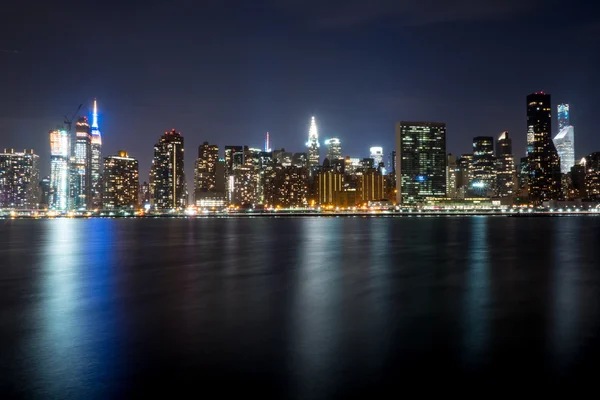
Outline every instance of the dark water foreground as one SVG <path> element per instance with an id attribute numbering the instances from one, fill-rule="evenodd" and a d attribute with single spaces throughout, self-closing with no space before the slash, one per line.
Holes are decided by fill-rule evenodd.
<path id="1" fill-rule="evenodd" d="M 596 387 L 600 369 L 600 217 L 535 218 L 471 217 L 445 218 L 310 218 L 162 220 L 0 220 L 0 398 L 119 398 L 165 394 L 212 398 L 232 395 L 289 398 L 326 398 L 409 393 L 404 390 L 476 392 L 485 384 L 489 394 L 524 386 L 539 393 L 560 386 L 571 388 Z"/>

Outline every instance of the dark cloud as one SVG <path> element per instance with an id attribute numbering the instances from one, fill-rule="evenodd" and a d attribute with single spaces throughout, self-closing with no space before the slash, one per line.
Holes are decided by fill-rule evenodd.
<path id="1" fill-rule="evenodd" d="M 367 24 L 384 19 L 393 19 L 399 25 L 423 25 L 439 23 L 488 19 L 497 19 L 527 12 L 540 2 L 539 0 L 424 0 L 417 1 L 407 0 L 331 0 L 327 1 L 317 0 L 273 0 L 276 4 L 289 12 L 298 13 L 306 17 L 319 27 L 332 28 L 349 27 Z"/>

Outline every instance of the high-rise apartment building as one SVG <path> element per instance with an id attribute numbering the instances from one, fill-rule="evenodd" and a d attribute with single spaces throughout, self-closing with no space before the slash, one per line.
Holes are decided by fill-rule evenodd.
<path id="1" fill-rule="evenodd" d="M 343 190 L 344 178 L 344 174 L 330 169 L 318 171 L 316 178 L 316 191 L 317 203 L 324 206 L 335 205 L 338 201 L 338 199 Z"/>
<path id="2" fill-rule="evenodd" d="M 69 177 L 69 163 L 71 147 L 71 139 L 69 134 L 66 130 L 60 129 L 50 131 L 51 164 L 50 187 L 51 196 L 50 205 L 50 209 L 58 211 L 67 211 L 69 207 L 69 196 L 70 192 Z"/>
<path id="3" fill-rule="evenodd" d="M 331 138 L 324 141 L 327 151 L 326 158 L 331 161 L 343 158 L 342 153 L 341 142 L 339 138 Z"/>
<path id="4" fill-rule="evenodd" d="M 194 180 L 195 185 L 194 192 L 210 191 L 214 190 L 216 178 L 215 174 L 216 164 L 219 159 L 219 150 L 217 145 L 212 145 L 207 142 L 205 142 L 198 147 L 198 157 L 196 161 Z"/>
<path id="5" fill-rule="evenodd" d="M 396 124 L 396 150 L 397 160 L 396 167 L 397 203 L 415 203 L 429 197 L 446 197 L 446 127 L 445 123 L 421 122 L 409 122 L 403 121 Z"/>
<path id="6" fill-rule="evenodd" d="M 103 165 L 102 156 L 102 136 L 98 124 L 97 100 L 94 100 L 91 130 L 91 184 L 92 206 L 95 207 L 100 207 L 102 200 L 102 169 Z"/>
<path id="7" fill-rule="evenodd" d="M 512 153 L 512 140 L 509 135 L 509 131 L 503 131 L 500 135 L 497 141 L 496 150 L 496 170 L 497 176 L 496 185 L 497 195 L 500 197 L 508 197 L 515 194 L 515 166 L 514 157 Z"/>
<path id="8" fill-rule="evenodd" d="M 306 145 L 308 149 L 308 163 L 310 168 L 314 168 L 320 164 L 320 152 L 319 148 L 320 146 L 319 141 L 318 130 L 316 122 L 314 115 L 311 120 L 309 131 L 308 138 Z"/>
<path id="9" fill-rule="evenodd" d="M 0 153 L 0 208 L 31 209 L 35 209 L 39 208 L 40 199 L 39 180 L 39 156 L 34 154 L 33 150 L 26 150 L 23 152 L 15 152 L 14 149 L 5 149 L 3 153 Z"/>
<path id="10" fill-rule="evenodd" d="M 121 150 L 118 155 L 105 157 L 103 164 L 103 185 L 102 208 L 107 209 L 132 209 L 138 206 L 139 200 L 139 169 L 137 160 L 128 156 L 127 152 Z"/>
<path id="11" fill-rule="evenodd" d="M 551 136 L 551 98 L 549 94 L 541 92 L 532 94 L 527 96 L 528 153 L 529 175 L 529 200 L 535 205 L 541 205 L 542 201 L 559 199 L 561 195 L 561 177 L 560 160 Z"/>
<path id="12" fill-rule="evenodd" d="M 187 203 L 187 199 L 184 168 L 184 139 L 180 133 L 173 129 L 173 130 L 162 135 L 159 141 L 154 147 L 154 156 L 150 173 L 151 205 L 158 209 L 171 209 L 185 207 Z"/>
<path id="13" fill-rule="evenodd" d="M 385 198 L 384 191 L 384 175 L 382 175 L 381 171 L 375 168 L 371 168 L 363 171 L 358 180 L 358 189 L 360 198 L 363 203 L 367 203 L 371 201 L 379 201 Z"/>
<path id="14" fill-rule="evenodd" d="M 235 169 L 243 164 L 243 146 L 233 146 L 229 145 L 224 147 L 225 157 L 225 162 L 228 174 L 230 173 Z"/>
<path id="15" fill-rule="evenodd" d="M 570 123 L 569 104 L 561 104 L 557 106 L 558 112 L 558 125 L 559 133 L 552 139 L 560 159 L 561 173 L 567 174 L 575 164 L 574 133 L 574 128 Z"/>
<path id="16" fill-rule="evenodd" d="M 267 178 L 265 186 L 265 203 L 271 206 L 285 208 L 304 207 L 308 206 L 308 184 L 309 172 L 307 168 L 292 166 L 285 167 L 278 165 L 273 168 L 272 172 L 267 174 Z"/>
<path id="17" fill-rule="evenodd" d="M 92 207 L 92 167 L 91 130 L 86 116 L 79 118 L 76 123 L 76 134 L 74 150 L 71 161 L 71 208 L 77 210 L 85 210 Z"/>

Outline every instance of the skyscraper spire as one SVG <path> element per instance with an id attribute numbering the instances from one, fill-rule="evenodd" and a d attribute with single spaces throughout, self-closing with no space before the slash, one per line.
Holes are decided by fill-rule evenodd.
<path id="1" fill-rule="evenodd" d="M 92 128 L 94 128 L 98 129 L 98 124 L 97 115 L 98 117 L 97 110 L 97 103 L 96 99 L 94 99 L 93 114 L 92 124 Z"/>
<path id="2" fill-rule="evenodd" d="M 320 146 L 318 138 L 318 131 L 314 115 L 311 120 L 309 131 L 308 140 L 306 144 L 308 148 L 308 163 L 311 168 L 316 166 L 320 164 L 319 148 Z"/>
<path id="3" fill-rule="evenodd" d="M 265 145 L 264 151 L 267 152 L 271 152 L 270 141 L 269 132 L 266 132 Z"/>

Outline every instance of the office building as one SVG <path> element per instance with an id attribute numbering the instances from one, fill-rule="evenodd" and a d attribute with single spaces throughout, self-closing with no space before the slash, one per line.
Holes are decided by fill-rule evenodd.
<path id="1" fill-rule="evenodd" d="M 383 148 L 381 147 L 376 146 L 370 148 L 370 158 L 373 159 L 374 163 L 374 168 L 378 168 L 383 161 Z"/>
<path id="2" fill-rule="evenodd" d="M 529 201 L 535 205 L 541 205 L 543 201 L 558 200 L 561 196 L 561 177 L 560 160 L 551 136 L 551 98 L 549 94 L 541 92 L 532 94 L 527 96 L 528 153 L 529 195 Z"/>
<path id="3" fill-rule="evenodd" d="M 69 163 L 71 147 L 71 141 L 69 133 L 64 128 L 50 131 L 51 164 L 50 187 L 51 196 L 50 209 L 57 211 L 67 211 L 69 207 L 69 196 L 70 192 L 69 177 Z"/>
<path id="4" fill-rule="evenodd" d="M 331 138 L 326 140 L 325 139 L 325 144 L 327 151 L 326 158 L 332 161 L 340 159 L 343 159 L 341 146 L 341 142 L 339 138 Z"/>
<path id="5" fill-rule="evenodd" d="M 225 159 L 225 163 L 228 174 L 235 169 L 243 164 L 243 146 L 233 146 L 229 145 L 224 147 Z"/>
<path id="6" fill-rule="evenodd" d="M 149 207 L 151 203 L 150 190 L 150 186 L 148 182 L 144 181 L 140 186 L 139 198 L 139 202 L 140 206 L 145 207 Z"/>
<path id="7" fill-rule="evenodd" d="M 459 170 L 456 156 L 449 153 L 447 157 L 446 178 L 447 197 L 453 199 L 457 198 L 457 177 L 459 173 Z"/>
<path id="8" fill-rule="evenodd" d="M 51 195 L 50 176 L 45 176 L 47 177 L 42 178 L 39 184 L 39 194 L 40 198 L 39 203 L 39 209 L 46 209 L 50 207 Z"/>
<path id="9" fill-rule="evenodd" d="M 92 208 L 92 143 L 91 129 L 87 117 L 79 117 L 76 123 L 76 134 L 74 152 L 71 161 L 71 208 L 75 210 L 84 210 Z"/>
<path id="10" fill-rule="evenodd" d="M 512 140 L 509 135 L 509 131 L 503 131 L 500 135 L 497 141 L 496 150 L 496 172 L 497 176 L 496 185 L 497 196 L 502 197 L 507 197 L 515 195 L 515 166 L 514 157 L 512 153 Z"/>
<path id="11" fill-rule="evenodd" d="M 560 104 L 558 107 L 558 125 L 559 133 L 552 139 L 560 159 L 561 173 L 566 174 L 571 170 L 571 167 L 575 165 L 574 128 L 570 123 L 569 104 Z"/>
<path id="12" fill-rule="evenodd" d="M 409 122 L 404 121 L 396 123 L 396 152 L 397 156 L 396 171 L 397 204 L 420 202 L 429 197 L 446 197 L 446 127 L 445 123 L 421 122 Z"/>
<path id="13" fill-rule="evenodd" d="M 308 140 L 306 144 L 308 151 L 307 150 L 309 168 L 313 168 L 320 165 L 320 146 L 319 141 L 318 130 L 316 122 L 314 115 L 311 120 L 308 137 Z"/>
<path id="14" fill-rule="evenodd" d="M 180 133 L 173 129 L 173 130 L 162 135 L 159 141 L 154 147 L 154 154 L 150 174 L 151 204 L 157 209 L 173 209 L 185 207 L 187 203 L 187 198 L 184 168 L 184 139 Z"/>
<path id="15" fill-rule="evenodd" d="M 139 198 L 139 169 L 137 160 L 128 156 L 128 152 L 120 151 L 118 155 L 105 157 L 103 164 L 103 186 L 102 209 L 133 209 L 138 206 Z"/>
<path id="16" fill-rule="evenodd" d="M 469 189 L 472 196 L 487 197 L 491 197 L 495 194 L 496 174 L 496 160 L 494 156 L 494 137 L 480 136 L 473 139 L 473 149 L 472 180 Z"/>
<path id="17" fill-rule="evenodd" d="M 303 152 L 298 152 L 300 153 L 294 153 L 291 162 L 292 166 L 297 167 L 304 168 L 308 166 L 308 157 L 307 153 Z"/>
<path id="18" fill-rule="evenodd" d="M 3 153 L 0 153 L 0 208 L 23 209 L 38 209 L 40 200 L 39 179 L 39 156 L 34 154 L 33 150 L 26 150 L 22 152 L 15 152 L 14 149 L 5 149 Z"/>
<path id="19" fill-rule="evenodd" d="M 92 206 L 96 208 L 101 206 L 102 199 L 102 169 L 103 165 L 102 156 L 102 136 L 98 124 L 97 100 L 94 101 L 91 130 L 91 184 Z"/>

